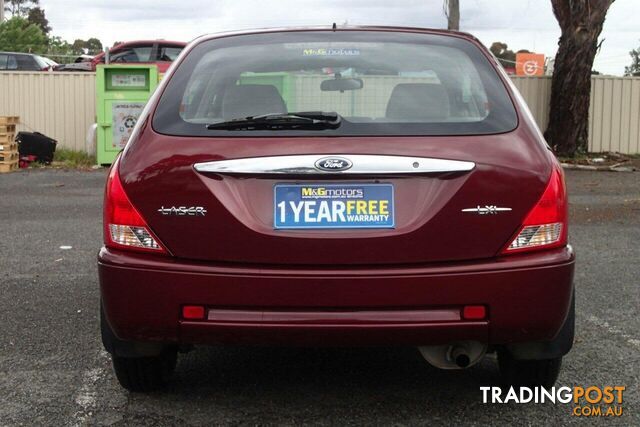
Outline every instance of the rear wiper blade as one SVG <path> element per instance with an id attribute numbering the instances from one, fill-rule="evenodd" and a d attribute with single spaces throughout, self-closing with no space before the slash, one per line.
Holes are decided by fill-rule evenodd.
<path id="1" fill-rule="evenodd" d="M 318 112 L 310 111 L 308 112 L 276 113 L 252 116 L 214 123 L 207 125 L 207 129 L 212 130 L 257 130 L 266 129 L 270 130 L 287 129 L 334 129 L 340 127 L 342 118 L 337 112 Z"/>

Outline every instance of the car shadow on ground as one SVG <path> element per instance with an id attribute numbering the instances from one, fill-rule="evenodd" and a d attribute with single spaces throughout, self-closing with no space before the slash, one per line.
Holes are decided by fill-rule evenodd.
<path id="1" fill-rule="evenodd" d="M 463 405 L 481 403 L 480 386 L 500 385 L 496 359 L 491 355 L 474 367 L 464 370 L 440 370 L 429 365 L 415 348 L 308 348 L 214 347 L 200 348 L 181 356 L 173 379 L 163 393 L 153 394 L 157 399 L 184 400 L 214 398 L 223 392 L 228 404 L 237 401 L 250 406 L 277 405 L 279 410 L 312 404 L 322 406 L 344 406 L 359 405 L 363 411 L 368 407 L 381 407 L 401 401 L 404 406 L 413 402 L 419 406 L 451 400 Z"/>
<path id="2" fill-rule="evenodd" d="M 168 422 L 198 425 L 213 422 L 222 424 L 235 423 L 263 425 L 276 424 L 364 424 L 369 425 L 414 424 L 449 425 L 453 422 L 465 424 L 498 419 L 517 421 L 522 419 L 523 405 L 483 405 L 480 386 L 500 385 L 497 365 L 492 355 L 467 370 L 441 370 L 430 366 L 415 348 L 200 348 L 180 358 L 174 378 L 164 391 L 150 394 L 129 394 L 125 422 L 154 423 Z M 545 405 L 530 409 L 536 417 L 555 410 Z"/>

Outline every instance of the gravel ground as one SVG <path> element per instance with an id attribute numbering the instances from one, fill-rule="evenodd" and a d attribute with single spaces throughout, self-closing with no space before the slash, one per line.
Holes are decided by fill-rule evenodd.
<path id="1" fill-rule="evenodd" d="M 535 404 L 482 405 L 480 386 L 497 384 L 497 370 L 492 359 L 464 371 L 445 372 L 429 367 L 413 348 L 365 349 L 200 348 L 180 358 L 174 379 L 164 392 L 147 395 L 126 393 L 118 385 L 111 370 L 109 358 L 100 346 L 98 328 L 98 290 L 95 257 L 101 242 L 101 202 L 105 171 L 83 172 L 52 170 L 30 170 L 0 176 L 0 412 L 0 425 L 79 425 L 332 424 L 405 425 L 484 425 L 598 423 L 640 425 L 638 386 L 640 371 L 640 290 L 640 173 L 618 173 L 571 171 L 567 173 L 571 202 L 571 240 L 577 251 L 577 334 L 574 350 L 568 355 L 558 385 L 625 385 L 624 416 L 616 419 L 585 419 L 571 416 L 572 405 Z"/>

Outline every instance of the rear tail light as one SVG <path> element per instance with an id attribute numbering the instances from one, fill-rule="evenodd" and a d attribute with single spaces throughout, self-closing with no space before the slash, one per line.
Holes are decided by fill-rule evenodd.
<path id="1" fill-rule="evenodd" d="M 462 318 L 465 320 L 481 320 L 485 319 L 486 315 L 486 307 L 481 305 L 471 305 L 467 306 L 464 306 L 462 312 Z"/>
<path id="2" fill-rule="evenodd" d="M 112 166 L 107 180 L 104 207 L 104 242 L 106 247 L 160 253 L 167 253 L 155 237 L 142 217 L 131 203 L 122 186 L 118 172 L 119 158 Z"/>
<path id="3" fill-rule="evenodd" d="M 183 306 L 182 311 L 182 318 L 189 320 L 200 320 L 205 318 L 205 306 Z"/>
<path id="4" fill-rule="evenodd" d="M 568 231 L 567 224 L 567 198 L 563 174 L 561 169 L 554 167 L 548 184 L 542 196 L 527 216 L 513 241 L 503 250 L 503 254 L 508 254 L 540 249 L 545 249 L 566 246 Z"/>

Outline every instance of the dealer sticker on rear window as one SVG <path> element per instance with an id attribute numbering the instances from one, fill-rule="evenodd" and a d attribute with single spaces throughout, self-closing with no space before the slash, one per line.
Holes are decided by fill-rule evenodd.
<path id="1" fill-rule="evenodd" d="M 277 184 L 274 189 L 274 229 L 281 229 L 381 228 L 394 228 L 394 199 L 393 186 L 389 184 L 321 184 L 299 185 Z"/>

